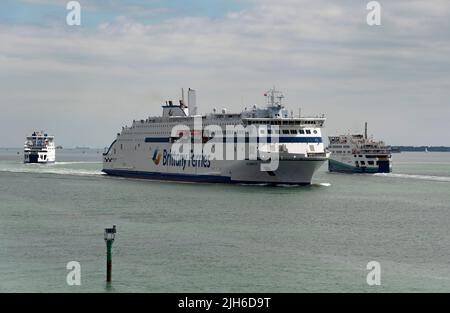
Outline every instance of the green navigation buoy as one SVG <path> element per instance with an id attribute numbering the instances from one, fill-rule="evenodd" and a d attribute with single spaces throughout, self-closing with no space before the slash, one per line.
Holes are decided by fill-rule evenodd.
<path id="1" fill-rule="evenodd" d="M 112 245 L 114 241 L 116 232 L 116 225 L 113 225 L 113 228 L 105 228 L 104 237 L 105 243 L 106 241 L 107 253 L 107 264 L 106 262 L 107 269 L 106 276 L 106 280 L 109 284 L 111 281 L 112 261 Z"/>

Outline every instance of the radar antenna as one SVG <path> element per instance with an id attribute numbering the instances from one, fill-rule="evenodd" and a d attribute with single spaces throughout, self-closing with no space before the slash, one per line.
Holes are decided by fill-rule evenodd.
<path id="1" fill-rule="evenodd" d="M 277 91 L 275 88 L 271 89 L 264 94 L 265 98 L 266 96 L 267 105 L 270 107 L 282 107 L 282 101 L 284 98 L 284 96 L 281 91 Z"/>

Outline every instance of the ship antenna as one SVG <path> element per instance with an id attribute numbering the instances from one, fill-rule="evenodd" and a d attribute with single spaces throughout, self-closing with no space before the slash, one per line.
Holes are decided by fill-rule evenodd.
<path id="1" fill-rule="evenodd" d="M 367 135 L 367 128 L 368 124 L 369 123 L 365 122 L 365 138 L 366 140 L 368 136 Z"/>
<path id="2" fill-rule="evenodd" d="M 279 91 L 276 91 L 275 86 L 274 88 L 266 92 L 264 95 L 267 99 L 267 104 L 269 107 L 273 107 L 277 106 L 281 107 L 282 103 L 281 103 L 283 98 L 284 98 L 283 94 Z"/>

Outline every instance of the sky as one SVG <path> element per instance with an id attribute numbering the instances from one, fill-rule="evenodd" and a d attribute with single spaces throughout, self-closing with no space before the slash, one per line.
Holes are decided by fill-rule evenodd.
<path id="1" fill-rule="evenodd" d="M 325 114 L 327 119 L 324 135 L 363 131 L 364 122 L 369 122 L 369 134 L 393 145 L 450 145 L 450 0 L 379 0 L 381 7 L 381 26 L 369 26 L 366 22 L 368 0 L 165 0 L 81 0 L 81 26 L 69 26 L 66 22 L 66 0 L 3 0 L 0 4 L 0 117 L 0 147 L 19 147 L 33 130 L 44 130 L 56 137 L 57 144 L 66 147 L 84 146 L 107 147 L 124 125 L 130 125 L 133 120 L 161 114 L 160 106 L 166 100 L 179 100 L 182 87 L 196 89 L 199 112 L 208 113 L 214 108 L 240 112 L 246 106 L 264 103 L 263 93 L 274 86 L 284 92 L 286 106 L 295 112 L 300 108 L 303 115 Z"/>

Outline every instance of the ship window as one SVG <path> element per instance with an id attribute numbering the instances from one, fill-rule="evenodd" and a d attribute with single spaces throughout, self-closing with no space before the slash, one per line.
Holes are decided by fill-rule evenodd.
<path id="1" fill-rule="evenodd" d="M 368 161 L 369 166 L 370 165 L 374 165 L 374 161 Z"/>
<path id="2" fill-rule="evenodd" d="M 313 133 L 316 134 L 317 134 L 317 130 L 314 130 Z"/>
<path id="3" fill-rule="evenodd" d="M 293 129 L 291 131 L 290 129 L 290 134 L 297 134 L 297 130 Z"/>
<path id="4" fill-rule="evenodd" d="M 44 160 L 46 160 L 47 156 L 45 154 L 44 156 Z"/>
<path id="5" fill-rule="evenodd" d="M 306 131 L 306 134 L 311 134 L 311 132 L 308 128 Z"/>
<path id="6" fill-rule="evenodd" d="M 289 130 L 283 130 L 283 132 L 282 130 L 283 134 L 289 134 Z"/>
<path id="7" fill-rule="evenodd" d="M 301 134 L 305 134 L 305 131 L 302 129 L 300 129 L 299 132 Z"/>
<path id="8" fill-rule="evenodd" d="M 360 161 L 361 165 L 365 165 L 365 161 Z"/>

